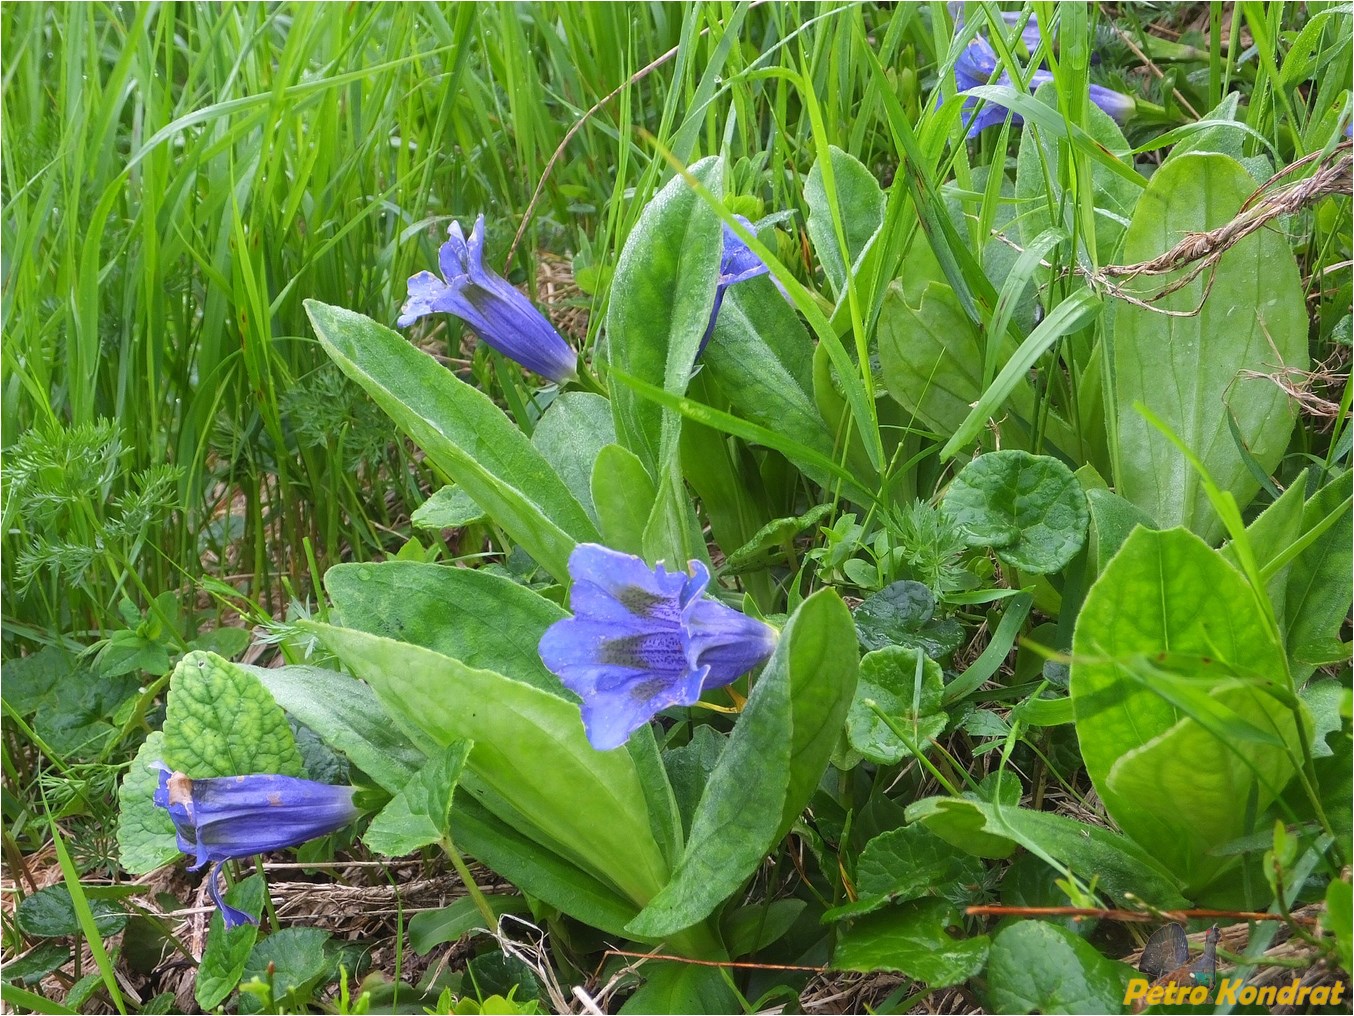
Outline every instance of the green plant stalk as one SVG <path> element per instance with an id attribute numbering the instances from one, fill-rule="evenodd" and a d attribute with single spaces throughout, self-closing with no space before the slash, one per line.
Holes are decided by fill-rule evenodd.
<path id="1" fill-rule="evenodd" d="M 455 846 L 449 831 L 441 836 L 439 843 L 443 850 L 451 861 L 467 892 L 472 899 L 481 916 L 485 921 L 485 928 L 491 934 L 496 933 L 498 926 L 497 918 L 461 855 Z"/>

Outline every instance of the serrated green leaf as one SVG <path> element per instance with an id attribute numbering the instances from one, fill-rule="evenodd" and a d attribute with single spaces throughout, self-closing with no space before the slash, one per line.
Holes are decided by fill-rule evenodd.
<path id="1" fill-rule="evenodd" d="M 364 841 L 372 851 L 392 857 L 399 857 L 446 837 L 453 796 L 472 743 L 462 739 L 449 743 L 413 777 L 372 821 L 363 837 Z"/>
<path id="2" fill-rule="evenodd" d="M 287 927 L 275 931 L 254 946 L 245 965 L 242 982 L 271 980 L 273 999 L 278 1007 L 289 1009 L 302 1007 L 309 1003 L 311 991 L 323 976 L 328 966 L 324 946 L 331 937 L 329 932 L 313 927 Z M 241 993 L 241 1011 L 262 1012 L 263 1007 L 258 995 Z"/>
<path id="3" fill-rule="evenodd" d="M 1049 574 L 1063 568 L 1084 545 L 1089 515 L 1086 496 L 1072 472 L 1057 459 L 1017 450 L 1002 450 L 981 455 L 964 467 L 946 492 L 943 506 L 954 522 L 968 531 L 974 545 L 992 547 L 1002 561 L 1032 574 Z"/>
<path id="4" fill-rule="evenodd" d="M 985 999 L 989 1011 L 1016 1014 L 1114 1013 L 1123 1011 L 1127 983 L 1137 972 L 1125 964 L 1104 957 L 1086 941 L 1059 926 L 1039 921 L 1020 921 L 1003 929 L 993 940 L 988 958 Z"/>
<path id="5" fill-rule="evenodd" d="M 194 652 L 184 656 L 172 674 L 163 729 L 164 764 L 193 778 L 269 773 L 300 777 L 304 771 L 302 761 L 285 715 L 256 677 L 247 670 L 212 654 Z"/>
<path id="6" fill-rule="evenodd" d="M 203 1011 L 210 1011 L 223 1001 L 237 986 L 257 939 L 259 928 L 258 923 L 243 923 L 227 930 L 219 910 L 212 914 L 206 943 L 195 983 L 194 998 Z M 264 907 L 266 887 L 262 875 L 251 875 L 227 890 L 223 896 L 227 904 L 250 915 L 257 921 L 261 916 Z"/>
<path id="7" fill-rule="evenodd" d="M 179 854 L 173 824 L 168 811 L 153 804 L 153 795 L 158 786 L 159 773 L 150 767 L 155 762 L 164 760 L 163 731 L 155 731 L 148 736 L 124 776 L 119 789 L 119 815 L 117 835 L 120 862 L 123 868 L 135 874 L 145 874 L 175 859 Z"/>
<path id="8" fill-rule="evenodd" d="M 912 756 L 914 752 L 924 753 L 943 730 L 949 718 L 940 706 L 944 687 L 941 667 L 920 649 L 892 646 L 869 653 L 861 659 L 859 678 L 846 722 L 847 739 L 853 748 L 872 761 L 882 765 L 890 765 Z M 905 741 L 869 706 L 871 701 L 909 735 Z"/>

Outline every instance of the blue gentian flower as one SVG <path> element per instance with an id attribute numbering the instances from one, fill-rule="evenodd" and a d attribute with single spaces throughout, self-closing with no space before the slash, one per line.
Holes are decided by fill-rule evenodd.
<path id="1" fill-rule="evenodd" d="M 402 328 L 430 313 L 450 313 L 460 318 L 488 345 L 543 377 L 560 384 L 576 376 L 577 355 L 538 309 L 519 290 L 483 266 L 484 217 L 480 214 L 467 241 L 457 221 L 449 225 L 449 239 L 439 249 L 439 265 L 443 279 L 425 270 L 408 279 L 408 296 L 396 324 Z"/>
<path id="2" fill-rule="evenodd" d="M 957 91 L 963 92 L 975 87 L 991 84 L 1011 86 L 1012 80 L 1009 73 L 1005 70 L 994 80 L 998 62 L 997 55 L 986 39 L 977 35 L 968 45 L 955 63 L 954 71 Z M 1089 99 L 1118 123 L 1124 122 L 1136 110 L 1136 102 L 1132 97 L 1097 84 L 1089 84 Z M 967 129 L 967 136 L 971 138 L 987 127 L 1004 122 L 1008 114 L 1007 109 L 989 99 L 984 101 L 983 108 L 975 116 L 972 111 L 979 101 L 976 97 L 966 97 L 963 106 L 963 121 Z M 1034 71 L 1028 87 L 1031 92 L 1054 78 L 1050 71 L 1041 68 Z M 1011 113 L 1012 122 L 1017 125 L 1023 121 L 1019 114 Z"/>
<path id="3" fill-rule="evenodd" d="M 772 628 L 704 595 L 711 576 L 699 561 L 690 562 L 690 573 L 668 572 L 662 564 L 651 570 L 642 559 L 593 544 L 578 544 L 569 559 L 574 617 L 555 622 L 544 634 L 539 645 L 541 659 L 581 699 L 584 727 L 590 743 L 599 751 L 618 747 L 636 730 L 664 708 L 693 705 L 706 690 L 726 685 L 765 661 L 774 649 L 778 633 Z"/>
<path id="4" fill-rule="evenodd" d="M 290 847 L 340 829 L 360 813 L 353 803 L 354 787 L 329 785 L 281 775 L 263 774 L 194 779 L 159 764 L 159 785 L 153 796 L 154 804 L 167 810 L 174 824 L 178 848 L 195 859 L 188 870 L 196 870 L 212 862 L 208 888 L 222 915 L 227 928 L 254 921 L 253 917 L 224 903 L 217 882 L 222 862 Z"/>
<path id="5" fill-rule="evenodd" d="M 714 333 L 717 318 L 726 289 L 732 285 L 768 273 L 769 268 L 728 225 L 724 224 L 723 229 L 721 262 L 715 300 L 707 327 L 699 346 L 697 356 L 705 349 Z M 735 219 L 743 226 L 755 234 L 757 227 L 742 215 L 734 215 Z"/>

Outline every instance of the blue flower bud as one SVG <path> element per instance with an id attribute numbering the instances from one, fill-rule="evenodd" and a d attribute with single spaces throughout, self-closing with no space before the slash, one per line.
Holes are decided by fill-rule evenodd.
<path id="1" fill-rule="evenodd" d="M 577 368 L 577 355 L 539 310 L 511 284 L 483 266 L 484 216 L 480 215 L 467 241 L 457 221 L 449 226 L 449 240 L 438 250 L 442 280 L 429 271 L 420 272 L 408 279 L 408 296 L 396 325 L 403 328 L 429 313 L 450 313 L 462 319 L 484 342 L 504 355 L 558 384 L 574 378 Z"/>
<path id="2" fill-rule="evenodd" d="M 224 903 L 216 881 L 222 862 L 291 847 L 334 831 L 351 822 L 360 813 L 353 803 L 354 789 L 275 774 L 261 774 L 195 779 L 157 763 L 160 783 L 153 796 L 154 804 L 167 810 L 174 824 L 178 848 L 195 859 L 189 871 L 213 863 L 208 889 L 222 912 L 227 929 L 254 918 Z"/>

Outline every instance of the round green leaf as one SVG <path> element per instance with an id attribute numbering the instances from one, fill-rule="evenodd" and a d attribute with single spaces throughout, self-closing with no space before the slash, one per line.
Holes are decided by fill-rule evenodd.
<path id="1" fill-rule="evenodd" d="M 988 958 L 986 1004 L 988 1011 L 1016 1014 L 1109 1013 L 1122 1012 L 1127 981 L 1137 973 L 1125 964 L 1105 958 L 1083 939 L 1060 927 L 1042 921 L 1022 921 L 1007 927 L 994 938 Z"/>
<path id="2" fill-rule="evenodd" d="M 847 735 L 852 748 L 878 764 L 894 764 L 913 754 L 913 748 L 922 751 L 945 727 L 948 717 L 941 709 L 943 678 L 940 666 L 919 649 L 892 646 L 867 654 L 861 661 L 859 679 L 847 719 Z M 874 703 L 908 735 L 901 738 L 871 706 L 870 701 Z"/>
<path id="3" fill-rule="evenodd" d="M 1072 472 L 1057 459 L 1018 450 L 1003 450 L 982 455 L 969 463 L 954 480 L 945 496 L 944 507 L 953 519 L 967 530 L 974 545 L 992 547 L 1003 562 L 1033 574 L 1049 574 L 1065 566 L 1084 545 L 1089 515 L 1085 495 Z"/>

